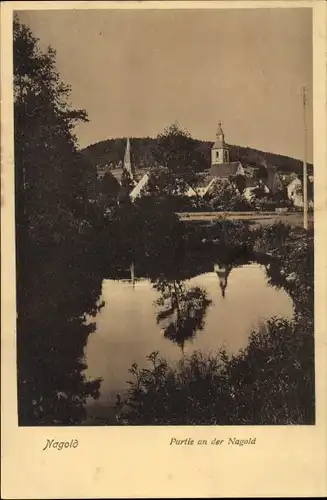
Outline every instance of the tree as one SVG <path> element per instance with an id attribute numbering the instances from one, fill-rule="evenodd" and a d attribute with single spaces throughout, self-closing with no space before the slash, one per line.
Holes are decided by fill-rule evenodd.
<path id="1" fill-rule="evenodd" d="M 243 193 L 246 187 L 246 179 L 244 175 L 237 174 L 237 175 L 233 177 L 232 181 L 235 185 L 241 195 Z"/>
<path id="2" fill-rule="evenodd" d="M 62 83 L 55 66 L 56 53 L 50 46 L 45 53 L 38 48 L 38 41 L 27 27 L 20 23 L 16 15 L 13 28 L 14 48 L 14 108 L 15 130 L 15 163 L 16 187 L 18 194 L 18 222 L 28 227 L 38 238 L 38 231 L 47 228 L 48 236 L 59 236 L 58 223 L 58 213 L 61 213 L 60 222 L 62 234 L 78 224 L 75 219 L 80 216 L 84 205 L 94 193 L 96 178 L 95 169 L 91 169 L 85 157 L 78 153 L 76 137 L 73 132 L 76 123 L 87 121 L 86 111 L 72 109 L 68 102 L 70 87 Z"/>
<path id="3" fill-rule="evenodd" d="M 196 151 L 195 142 L 187 131 L 181 129 L 179 125 L 176 123 L 166 128 L 163 133 L 158 135 L 157 140 L 157 144 L 152 153 L 152 162 L 157 167 L 164 167 L 162 171 L 167 179 L 170 175 L 170 189 L 181 194 L 186 191 L 187 185 L 193 181 L 195 176 Z"/>
<path id="4" fill-rule="evenodd" d="M 119 184 L 116 178 L 109 172 L 107 172 L 104 176 L 99 179 L 97 183 L 98 187 L 98 191 L 100 195 L 110 202 L 112 200 L 116 199 L 117 196 L 120 188 Z"/>
<path id="5" fill-rule="evenodd" d="M 164 308 L 157 314 L 157 324 L 163 323 L 164 336 L 177 344 L 183 349 L 184 345 L 186 341 L 194 338 L 199 330 L 203 330 L 205 316 L 208 306 L 213 302 L 207 298 L 207 292 L 199 287 L 194 287 L 186 288 L 185 283 L 178 280 L 168 280 L 161 277 L 155 281 L 154 288 L 160 292 L 161 296 L 157 301 L 157 305 Z"/>
<path id="6" fill-rule="evenodd" d="M 98 397 L 100 380 L 87 380 L 85 374 L 84 349 L 88 336 L 96 326 L 84 322 L 85 314 L 94 314 L 98 308 L 96 304 L 101 292 L 101 278 L 91 269 L 94 235 L 90 224 L 86 217 L 90 205 L 89 200 L 95 197 L 96 174 L 95 169 L 91 169 L 85 157 L 77 151 L 77 144 L 73 129 L 77 122 L 88 120 L 85 111 L 72 109 L 68 102 L 70 88 L 62 83 L 55 66 L 55 51 L 51 48 L 42 53 L 38 46 L 38 41 L 27 27 L 20 23 L 16 15 L 13 27 L 14 71 L 14 128 L 15 150 L 17 319 L 17 352 L 19 424 L 24 425 L 79 424 L 85 416 L 85 404 L 88 397 Z"/>
<path id="7" fill-rule="evenodd" d="M 218 179 L 214 185 L 210 193 L 211 199 L 210 203 L 212 207 L 217 210 L 249 210 L 249 205 L 245 198 L 239 192 L 234 185 L 229 180 L 225 179 Z"/>
<path id="8" fill-rule="evenodd" d="M 168 167 L 159 166 L 159 167 L 153 169 L 148 173 L 149 177 L 148 183 L 144 188 L 144 194 L 157 197 L 166 198 L 182 195 L 186 191 L 187 186 L 183 178 L 174 174 Z"/>
<path id="9" fill-rule="evenodd" d="M 123 169 L 121 180 L 121 185 L 123 189 L 124 189 L 127 195 L 131 192 L 135 184 L 129 172 L 125 169 Z"/>

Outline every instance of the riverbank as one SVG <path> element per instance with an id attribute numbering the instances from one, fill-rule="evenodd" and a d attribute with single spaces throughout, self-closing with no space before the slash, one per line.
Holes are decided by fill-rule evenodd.
<path id="1" fill-rule="evenodd" d="M 209 355 L 196 351 L 193 355 L 184 357 L 174 369 L 165 358 L 158 353 L 149 354 L 145 367 L 133 366 L 130 371 L 133 377 L 128 399 L 117 409 L 121 424 L 131 425 L 312 425 L 315 421 L 314 370 L 313 277 L 313 233 L 302 230 L 293 229 L 282 224 L 253 228 L 255 250 L 275 257 L 275 262 L 265 266 L 269 284 L 273 287 L 285 289 L 294 301 L 294 318 L 290 320 L 283 317 L 273 317 L 260 327 L 252 330 L 247 347 L 234 355 L 229 356 L 223 348 Z"/>
<path id="2" fill-rule="evenodd" d="M 285 212 L 281 213 L 271 212 L 187 212 L 179 213 L 178 216 L 181 221 L 188 222 L 197 222 L 201 223 L 210 222 L 220 219 L 222 217 L 231 220 L 238 220 L 245 221 L 252 225 L 269 225 L 279 221 L 290 225 L 293 227 L 303 227 L 303 216 L 302 212 L 292 212 Z M 309 228 L 313 227 L 314 217 L 311 212 L 308 217 Z"/>

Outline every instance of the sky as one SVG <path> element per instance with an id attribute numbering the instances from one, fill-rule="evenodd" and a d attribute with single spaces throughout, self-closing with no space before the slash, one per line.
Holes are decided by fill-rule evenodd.
<path id="1" fill-rule="evenodd" d="M 83 10 L 29 11 L 19 12 L 20 21 L 29 26 L 43 48 L 50 45 L 57 51 L 57 68 L 63 81 L 72 86 L 71 101 L 73 107 L 87 110 L 90 122 L 76 127 L 80 148 L 109 138 L 124 137 L 154 137 L 167 126 L 176 121 L 198 139 L 214 141 L 218 120 L 222 121 L 226 142 L 303 159 L 304 141 L 301 87 L 306 84 L 308 92 L 308 161 L 312 161 L 312 19 L 310 9 L 263 9 L 144 10 Z"/>

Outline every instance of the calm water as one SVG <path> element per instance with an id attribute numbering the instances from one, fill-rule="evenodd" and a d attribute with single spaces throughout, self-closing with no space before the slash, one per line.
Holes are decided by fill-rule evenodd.
<path id="1" fill-rule="evenodd" d="M 87 408 L 89 421 L 100 415 L 105 415 L 115 401 L 117 392 L 123 393 L 127 386 L 125 382 L 130 378 L 128 370 L 133 362 L 146 366 L 146 356 L 156 350 L 172 364 L 179 360 L 183 355 L 188 355 L 197 350 L 208 353 L 224 346 L 229 353 L 235 353 L 246 346 L 252 329 L 264 325 L 266 320 L 274 316 L 292 317 L 293 311 L 291 299 L 284 290 L 271 287 L 267 282 L 265 267 L 257 264 L 247 264 L 231 269 L 214 264 L 211 271 L 181 282 L 162 280 L 152 282 L 147 279 L 137 280 L 133 285 L 131 281 L 103 280 L 101 301 L 106 303 L 96 316 L 96 331 L 90 335 L 85 351 L 88 378 L 102 377 L 103 381 L 101 385 L 99 401 L 90 400 Z"/>

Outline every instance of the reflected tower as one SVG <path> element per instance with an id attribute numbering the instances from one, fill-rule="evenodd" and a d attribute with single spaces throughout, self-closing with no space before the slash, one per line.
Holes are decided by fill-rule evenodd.
<path id="1" fill-rule="evenodd" d="M 232 267 L 226 265 L 214 264 L 214 272 L 216 273 L 219 280 L 219 284 L 223 299 L 225 295 L 228 283 L 228 277 L 231 271 Z"/>

